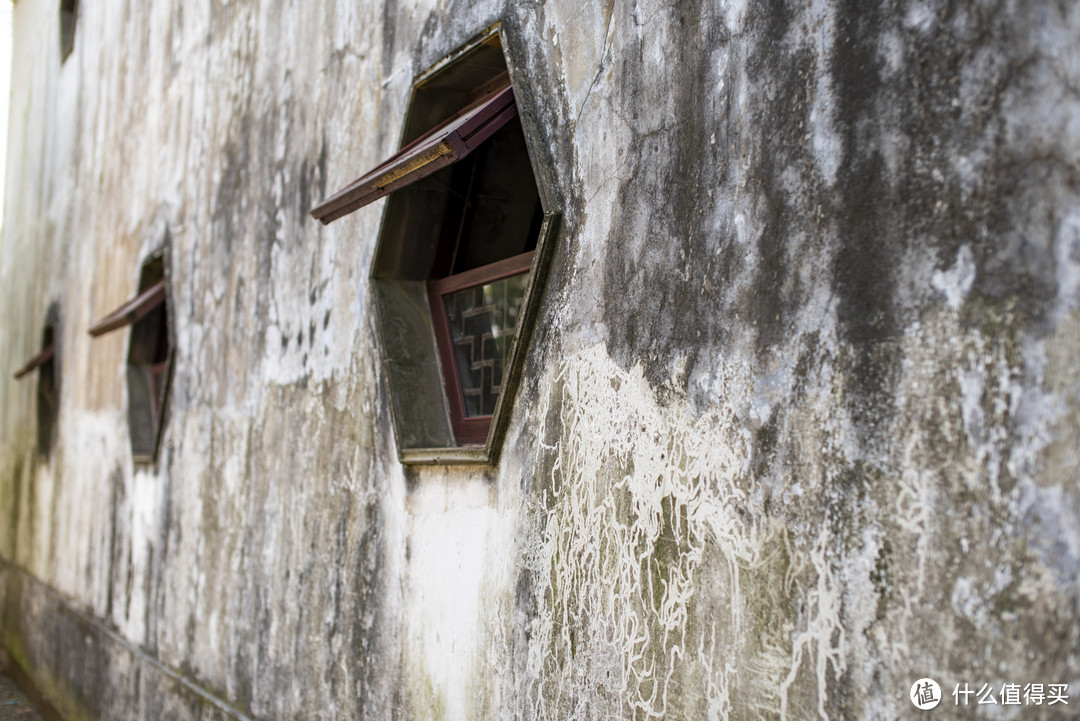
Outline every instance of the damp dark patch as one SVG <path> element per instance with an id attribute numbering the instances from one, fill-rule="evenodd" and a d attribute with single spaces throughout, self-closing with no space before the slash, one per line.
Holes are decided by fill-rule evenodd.
<path id="1" fill-rule="evenodd" d="M 532 572 L 524 568 L 519 571 L 517 582 L 515 585 L 515 596 L 516 606 L 519 612 L 523 615 L 525 619 L 534 619 L 537 614 L 537 604 L 535 590 L 535 583 Z M 526 633 L 528 633 L 529 624 L 525 623 Z"/>
<path id="2" fill-rule="evenodd" d="M 109 569 L 109 580 L 105 614 L 107 619 L 112 619 L 116 605 L 123 602 L 119 586 L 127 587 L 126 582 L 122 583 L 117 575 L 124 572 L 123 564 L 120 558 L 121 528 L 122 518 L 126 517 L 126 493 L 123 474 L 120 468 L 116 466 L 110 474 L 109 478 L 110 492 L 110 512 Z"/>
<path id="3" fill-rule="evenodd" d="M 834 668 L 832 680 L 828 687 L 828 695 L 825 705 L 827 718 L 845 719 L 853 717 L 855 710 L 861 706 L 865 692 L 857 687 L 852 669 L 845 667 L 843 671 L 838 674 Z M 835 642 L 834 638 L 829 642 Z"/>
<path id="4" fill-rule="evenodd" d="M 12 466 L 11 479 L 11 491 L 10 504 L 8 508 L 9 514 L 9 521 L 7 529 L 8 535 L 8 546 L 13 558 L 17 558 L 19 531 L 19 514 L 23 483 L 23 460 L 21 456 L 17 456 Z"/>
<path id="5" fill-rule="evenodd" d="M 979 213 L 967 221 L 995 237 L 995 244 L 972 243 L 977 282 L 971 295 L 977 302 L 968 306 L 968 319 L 972 324 L 981 325 L 1004 312 L 1039 335 L 1052 332 L 1051 311 L 1058 292 L 1054 254 L 1056 221 L 1031 226 L 1016 221 L 1034 211 L 1045 209 L 1045 199 L 1039 195 L 1048 182 L 1077 187 L 1080 171 L 1062 166 L 1057 159 L 1044 159 L 1035 163 L 1004 147 L 992 161 L 983 184 L 973 200 L 979 204 Z M 949 253 L 943 265 L 950 266 L 956 262 L 956 255 Z M 969 237 L 980 237 L 976 229 Z"/>
<path id="6" fill-rule="evenodd" d="M 355 601 L 349 641 L 352 657 L 362 659 L 378 658 L 385 659 L 391 656 L 390 640 L 382 631 L 392 625 L 382 601 L 389 589 L 385 571 L 386 545 L 382 532 L 383 516 L 378 504 L 369 502 L 364 508 L 363 525 L 351 579 L 352 585 L 351 594 Z M 376 708 L 391 692 L 388 688 L 390 677 L 379 664 L 364 664 L 359 672 L 360 704 L 358 716 L 365 717 L 365 704 L 369 699 Z"/>
<path id="7" fill-rule="evenodd" d="M 855 161 L 843 180 L 844 212 L 839 223 L 841 230 L 838 249 L 833 268 L 838 314 L 843 336 L 851 353 L 851 373 L 846 376 L 846 383 L 857 415 L 872 423 L 883 422 L 890 410 L 894 396 L 893 389 L 898 378 L 898 344 L 899 330 L 893 301 L 896 283 L 896 247 L 890 243 L 887 220 L 879 210 L 878 198 L 885 193 L 883 161 L 875 155 L 865 161 Z"/>
<path id="8" fill-rule="evenodd" d="M 793 18 L 792 10 L 784 0 L 768 0 L 764 2 L 755 4 L 748 19 L 749 30 L 755 36 L 771 39 L 774 43 L 762 43 L 766 45 L 779 44 L 787 33 Z"/>
<path id="9" fill-rule="evenodd" d="M 545 432 L 540 445 L 544 452 L 537 467 L 542 470 L 536 474 L 521 473 L 521 490 L 527 493 L 536 492 L 544 503 L 544 510 L 549 514 L 554 508 L 555 500 L 561 488 L 562 473 L 556 463 L 557 458 L 556 454 L 565 430 L 562 413 L 565 388 L 562 380 L 557 380 L 549 391 L 547 409 L 543 427 Z"/>
<path id="10" fill-rule="evenodd" d="M 385 0 L 382 5 L 382 25 L 381 29 L 382 47 L 382 78 L 391 78 L 397 69 L 393 64 L 397 48 L 397 20 L 400 13 L 397 0 Z M 324 193 L 319 197 L 325 197 Z"/>
<path id="11" fill-rule="evenodd" d="M 334 561 L 333 568 L 338 569 L 344 569 L 348 567 L 348 530 L 351 507 L 351 495 L 344 492 L 341 496 L 341 509 L 338 516 L 334 538 Z M 343 601 L 345 593 L 345 574 L 339 572 L 334 574 L 334 580 L 332 586 L 330 603 L 334 610 L 333 616 L 329 621 L 328 638 L 332 639 L 341 633 L 343 621 L 346 617 L 343 607 Z M 336 696 L 337 675 L 331 674 L 332 695 Z"/>
<path id="12" fill-rule="evenodd" d="M 785 187 L 781 176 L 795 168 L 804 168 L 812 165 L 803 146 L 803 138 L 810 123 L 810 106 L 809 85 L 814 66 L 814 56 L 808 47 L 790 53 L 758 52 L 750 59 L 769 87 L 770 98 L 754 116 L 760 146 L 767 155 L 750 170 L 762 208 L 763 226 L 758 242 L 758 262 L 753 282 L 743 303 L 755 325 L 759 357 L 763 357 L 790 339 L 793 317 L 804 305 L 796 280 L 799 261 L 791 239 L 806 225 L 806 215 L 797 204 L 800 200 Z M 802 178 L 812 190 L 815 183 L 812 176 Z"/>
<path id="13" fill-rule="evenodd" d="M 27 505 L 25 538 L 32 539 L 36 537 L 37 499 L 37 484 L 30 473 L 25 480 L 23 490 L 25 493 Z"/>
<path id="14" fill-rule="evenodd" d="M 821 343 L 819 331 L 814 331 L 800 337 L 802 348 L 799 352 L 793 373 L 795 381 L 793 392 L 793 401 L 797 402 L 802 399 L 809 388 L 816 381 L 815 374 L 820 371 L 821 363 Z"/>
<path id="15" fill-rule="evenodd" d="M 212 235 L 215 245 L 226 258 L 231 255 L 234 240 L 241 238 L 242 223 L 237 223 L 242 207 L 251 168 L 251 159 L 247 140 L 251 135 L 253 123 L 249 115 L 243 114 L 240 118 L 237 131 L 232 137 L 223 152 L 224 159 L 221 177 L 216 190 L 212 214 Z"/>
<path id="16" fill-rule="evenodd" d="M 779 413 L 772 413 L 769 418 L 758 430 L 756 434 L 756 441 L 752 448 L 754 474 L 760 478 L 766 474 L 775 460 L 781 431 L 780 424 L 780 417 Z"/>
<path id="17" fill-rule="evenodd" d="M 882 621 L 886 618 L 894 584 L 893 557 L 892 543 L 886 537 L 879 548 L 874 567 L 870 573 L 870 580 L 873 585 L 877 597 L 876 611 L 875 616 L 878 621 Z"/>
<path id="18" fill-rule="evenodd" d="M 838 11 L 836 43 L 830 65 L 837 96 L 836 118 L 842 145 L 842 160 L 838 174 L 838 246 L 832 267 L 841 335 L 849 350 L 850 371 L 845 374 L 846 393 L 862 442 L 871 443 L 885 432 L 886 421 L 894 411 L 894 390 L 899 371 L 898 321 L 895 303 L 899 251 L 896 198 L 875 138 L 871 137 L 869 127 L 882 86 L 881 68 L 877 50 L 880 44 L 880 10 L 861 6 L 856 0 L 845 0 Z"/>
<path id="19" fill-rule="evenodd" d="M 309 161 L 305 157 L 300 164 L 300 172 L 298 173 L 297 202 L 297 216 L 304 219 L 313 206 L 313 202 L 311 190 L 311 177 L 313 170 Z M 323 151 L 325 154 L 325 147 Z"/>
<path id="20" fill-rule="evenodd" d="M 626 154 L 627 180 L 619 187 L 613 216 L 617 218 L 607 239 L 608 247 L 621 249 L 603 257 L 604 304 L 602 311 L 609 355 L 625 367 L 642 360 L 647 379 L 659 387 L 670 377 L 671 362 L 678 356 L 693 368 L 703 342 L 701 329 L 709 331 L 707 341 L 716 341 L 725 329 L 716 322 L 719 301 L 713 291 L 723 286 L 713 248 L 717 239 L 707 221 L 710 209 L 702 191 L 727 173 L 721 143 L 707 144 L 718 113 L 712 94 L 713 70 L 707 53 L 701 49 L 719 46 L 729 39 L 721 24 L 686 23 L 682 42 L 671 48 L 670 63 L 663 72 L 646 64 L 642 50 L 626 52 L 613 61 L 618 84 L 612 100 L 630 123 L 634 137 L 617 150 Z M 676 110 L 671 123 L 659 128 L 644 128 L 642 105 L 670 102 Z M 679 25 L 679 12 L 673 8 L 665 19 L 669 25 Z"/>

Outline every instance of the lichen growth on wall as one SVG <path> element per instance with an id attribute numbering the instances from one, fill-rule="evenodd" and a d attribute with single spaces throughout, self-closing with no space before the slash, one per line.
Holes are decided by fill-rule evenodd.
<path id="1" fill-rule="evenodd" d="M 1060 677 L 1061 666 L 1022 650 L 1062 641 L 1076 653 L 1076 633 L 1057 637 L 1049 627 L 1074 628 L 1076 588 L 1051 579 L 1057 574 L 1027 544 L 1075 543 L 1075 520 L 1026 531 L 1026 542 L 1019 544 L 1014 529 L 1041 493 L 1011 477 L 1007 455 L 1019 399 L 1022 367 L 1007 333 L 958 328 L 955 312 L 914 324 L 905 340 L 898 395 L 902 410 L 891 423 L 892 442 L 872 455 L 857 455 L 856 427 L 825 410 L 842 390 L 842 358 L 819 349 L 818 374 L 793 397 L 777 437 L 766 443 L 735 410 L 746 407 L 755 380 L 736 363 L 716 369 L 725 392 L 711 411 L 697 414 L 687 400 L 649 385 L 639 368 L 621 369 L 598 345 L 580 352 L 549 375 L 546 405 L 541 410 L 542 466 L 551 470 L 532 498 L 542 541 L 527 564 L 534 576 L 536 611 L 529 631 L 528 674 L 535 679 L 535 718 L 752 718 L 868 718 L 905 711 L 905 687 L 921 672 L 958 682 L 994 668 L 994 678 Z M 1019 623 L 1030 633 L 1019 641 L 1007 629 Z M 981 642 L 965 636 L 973 623 Z"/>
<path id="2" fill-rule="evenodd" d="M 411 0 L 235 0 L 200 3 L 82 2 L 74 52 L 60 65 L 54 2 L 19 0 L 8 197 L 0 255 L 2 358 L 14 369 L 36 344 L 47 307 L 60 308 L 64 380 L 53 454 L 34 455 L 32 388 L 0 383 L 0 524 L 0 553 L 31 578 L 20 601 L 5 585 L 0 604 L 18 662 L 72 698 L 104 695 L 101 717 L 194 718 L 203 711 L 172 685 L 189 683 L 252 718 L 743 719 L 881 719 L 911 717 L 911 681 L 1073 683 L 1080 664 L 1080 140 L 1080 4 L 1053 1 L 960 3 L 935 0 L 770 2 Z M 397 458 L 369 281 L 382 208 L 377 202 L 327 227 L 310 219 L 309 207 L 396 150 L 414 76 L 499 21 L 520 115 L 550 207 L 563 216 L 499 462 L 489 467 L 404 467 Z M 177 354 L 158 463 L 134 464 L 126 424 L 123 333 L 90 340 L 86 325 L 130 296 L 140 262 L 166 240 Z"/>
<path id="3" fill-rule="evenodd" d="M 762 511 L 763 491 L 752 470 L 752 438 L 736 417 L 731 402 L 719 402 L 711 413 L 694 417 L 685 404 L 661 405 L 639 369 L 621 370 L 596 346 L 561 366 L 549 398 L 558 411 L 541 415 L 558 423 L 540 436 L 550 439 L 551 479 L 538 493 L 544 519 L 542 549 L 536 556 L 538 612 L 532 631 L 530 666 L 540 680 L 538 718 L 656 718 L 707 713 L 710 718 L 729 718 L 733 689 L 768 688 L 754 703 L 787 718 L 789 690 L 807 669 L 824 708 L 829 682 L 844 669 L 844 629 L 840 621 L 839 582 L 826 556 L 830 533 L 823 529 L 811 549 L 793 548 L 782 525 Z M 780 596 L 802 596 L 805 616 L 797 628 L 774 597 L 752 595 L 763 589 L 763 573 Z M 745 387 L 750 379 L 734 370 L 729 379 L 732 388 Z"/>

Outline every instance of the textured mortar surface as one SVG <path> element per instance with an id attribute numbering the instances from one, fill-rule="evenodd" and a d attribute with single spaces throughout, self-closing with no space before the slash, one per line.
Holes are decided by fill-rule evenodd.
<path id="1" fill-rule="evenodd" d="M 0 556 L 1 642 L 61 710 L 77 718 L 279 718 L 526 719 L 915 718 L 907 689 L 924 675 L 943 684 L 1064 683 L 1080 694 L 1080 6 L 1058 2 L 719 2 L 692 8 L 679 2 L 320 2 L 81 3 L 74 54 L 60 65 L 54 2 L 20 0 L 15 7 L 15 63 L 4 236 L 0 251 L 4 367 L 14 368 L 36 348 L 49 304 L 60 307 L 61 404 L 53 454 L 37 457 L 33 382 L 0 381 Z M 387 155 L 398 141 L 412 77 L 500 19 L 525 127 L 564 223 L 498 466 L 403 468 L 396 458 L 367 282 L 381 202 L 323 228 L 305 215 L 310 206 Z M 162 451 L 155 465 L 132 465 L 126 429 L 123 332 L 91 342 L 85 327 L 131 294 L 141 258 L 166 243 L 177 354 Z M 972 717 L 1009 718 L 1005 708 L 975 708 Z M 1033 718 L 1067 717 L 1068 708 L 1042 706 Z"/>

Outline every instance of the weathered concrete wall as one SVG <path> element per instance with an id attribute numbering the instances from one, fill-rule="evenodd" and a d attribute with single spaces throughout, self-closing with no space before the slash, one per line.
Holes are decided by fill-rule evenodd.
<path id="1" fill-rule="evenodd" d="M 60 65 L 55 2 L 18 0 L 4 240 L 0 249 L 0 367 L 13 368 L 35 350 L 49 303 L 61 308 L 61 405 L 56 448 L 48 459 L 35 455 L 33 382 L 0 381 L 0 543 L 4 645 L 73 717 L 518 719 L 671 718 L 909 718 L 920 714 L 906 698 L 911 683 L 1066 683 L 1080 695 L 1080 192 L 1080 7 L 1056 2 L 587 3 L 234 1 L 83 3 L 72 57 Z M 381 203 L 324 228 L 306 217 L 308 207 L 395 148 L 413 75 L 500 19 L 526 125 L 535 129 L 565 221 L 501 462 L 494 468 L 404 468 L 396 461 L 367 285 Z M 178 356 L 161 456 L 155 466 L 133 465 L 127 438 L 123 332 L 92 342 L 84 329 L 132 293 L 141 258 L 167 242 Z M 1041 719 L 1067 715 L 1059 707 L 1024 710 Z"/>

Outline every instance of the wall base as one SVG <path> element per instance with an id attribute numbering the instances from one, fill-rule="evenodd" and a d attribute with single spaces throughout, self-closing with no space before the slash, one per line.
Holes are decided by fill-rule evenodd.
<path id="1" fill-rule="evenodd" d="M 6 650 L 8 668 L 68 721 L 252 721 L 248 716 L 171 670 L 93 618 L 75 608 L 56 591 L 6 559 L 0 558 L 0 647 Z"/>

